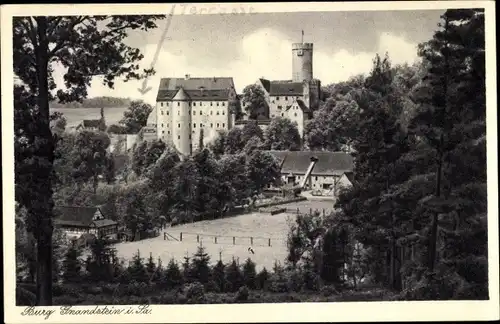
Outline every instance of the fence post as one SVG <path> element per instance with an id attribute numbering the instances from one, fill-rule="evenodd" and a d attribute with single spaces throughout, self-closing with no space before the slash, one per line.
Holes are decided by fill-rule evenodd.
<path id="1" fill-rule="evenodd" d="M 235 237 L 233 235 L 233 245 L 235 245 Z"/>
<path id="2" fill-rule="evenodd" d="M 268 241 L 268 245 L 270 248 L 271 244 L 271 240 L 269 237 Z"/>
<path id="3" fill-rule="evenodd" d="M 199 244 L 199 235 L 197 235 L 197 241 Z"/>
<path id="4" fill-rule="evenodd" d="M 325 217 L 325 209 L 323 207 L 323 217 Z"/>
<path id="5" fill-rule="evenodd" d="M 299 213 L 299 208 L 297 208 L 297 216 Z"/>
<path id="6" fill-rule="evenodd" d="M 180 232 L 180 241 L 182 241 L 182 232 Z"/>
<path id="7" fill-rule="evenodd" d="M 250 242 L 252 246 L 253 244 L 253 237 L 250 237 Z"/>
<path id="8" fill-rule="evenodd" d="M 166 232 L 164 232 L 164 240 L 166 240 Z"/>
<path id="9" fill-rule="evenodd" d="M 216 245 L 217 243 L 217 236 L 214 236 L 214 241 Z"/>
<path id="10" fill-rule="evenodd" d="M 312 208 L 310 208 L 310 215 L 312 215 Z"/>

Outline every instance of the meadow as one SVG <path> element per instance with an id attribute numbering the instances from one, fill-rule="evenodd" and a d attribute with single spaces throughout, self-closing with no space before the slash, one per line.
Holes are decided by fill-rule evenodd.
<path id="1" fill-rule="evenodd" d="M 77 126 L 82 120 L 87 119 L 100 119 L 100 108 L 51 108 L 50 111 L 53 112 L 62 112 L 67 121 L 67 127 Z M 123 117 L 123 112 L 129 108 L 126 107 L 118 107 L 114 108 L 104 108 L 104 114 L 107 125 L 115 124 L 119 122 Z"/>
<path id="2" fill-rule="evenodd" d="M 166 228 L 158 237 L 134 242 L 119 243 L 115 245 L 119 257 L 129 261 L 139 251 L 142 258 L 148 258 L 151 253 L 155 260 L 161 259 L 164 265 L 172 258 L 181 264 L 186 256 L 191 257 L 197 250 L 198 246 L 202 243 L 213 264 L 220 259 L 225 263 L 231 262 L 233 258 L 241 264 L 248 258 L 255 262 L 258 270 L 263 268 L 272 269 L 276 261 L 283 265 L 287 256 L 287 249 L 286 242 L 290 221 L 294 221 L 296 213 L 285 213 L 274 215 L 267 213 L 252 213 L 243 215 L 221 219 L 203 221 Z M 315 201 L 304 201 L 283 205 L 290 210 L 298 209 L 304 213 L 309 212 L 310 208 L 319 210 L 331 208 L 331 202 Z M 247 250 L 251 245 L 255 254 L 253 254 Z M 164 232 L 168 233 L 165 241 Z M 182 242 L 180 240 L 182 232 Z"/>

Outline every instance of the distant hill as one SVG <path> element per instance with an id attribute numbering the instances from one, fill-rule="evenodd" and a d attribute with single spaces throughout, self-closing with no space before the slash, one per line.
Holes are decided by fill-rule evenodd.
<path id="1" fill-rule="evenodd" d="M 122 108 L 130 106 L 131 99 L 127 98 L 109 97 L 104 96 L 102 97 L 97 97 L 84 99 L 82 103 L 78 102 L 74 102 L 62 104 L 57 102 L 50 102 L 50 108 L 111 108 Z"/>

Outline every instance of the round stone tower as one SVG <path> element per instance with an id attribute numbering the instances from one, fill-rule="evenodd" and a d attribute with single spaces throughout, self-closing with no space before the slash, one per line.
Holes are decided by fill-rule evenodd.
<path id="1" fill-rule="evenodd" d="M 172 115 L 172 138 L 174 145 L 180 153 L 186 156 L 191 155 L 191 125 L 190 102 L 188 97 L 185 92 L 181 87 L 175 96 L 172 101 L 172 107 L 171 111 Z"/>
<path id="2" fill-rule="evenodd" d="M 293 82 L 297 82 L 310 81 L 313 79 L 313 43 L 293 43 L 292 46 L 292 78 Z"/>

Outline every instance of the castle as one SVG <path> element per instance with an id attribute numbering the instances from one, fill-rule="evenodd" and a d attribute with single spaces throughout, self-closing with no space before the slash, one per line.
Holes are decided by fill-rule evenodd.
<path id="1" fill-rule="evenodd" d="M 207 143 L 217 136 L 217 130 L 229 130 L 234 127 L 242 127 L 249 121 L 247 116 L 235 121 L 235 116 L 230 107 L 230 101 L 239 99 L 234 86 L 233 77 L 193 78 L 186 74 L 185 78 L 167 78 L 161 79 L 156 100 L 156 105 L 148 118 L 147 125 L 142 131 L 143 140 L 160 139 L 171 144 L 183 155 L 191 155 L 199 146 L 201 142 Z M 321 84 L 319 80 L 313 78 L 313 43 L 292 43 L 292 79 L 283 81 L 272 81 L 262 78 L 256 81 L 256 85 L 262 88 L 265 94 L 267 105 L 259 111 L 257 121 L 259 126 L 264 129 L 268 126 L 272 118 L 279 117 L 288 118 L 297 124 L 299 132 L 302 138 L 306 119 L 312 118 L 312 111 L 316 109 L 319 104 Z"/>

